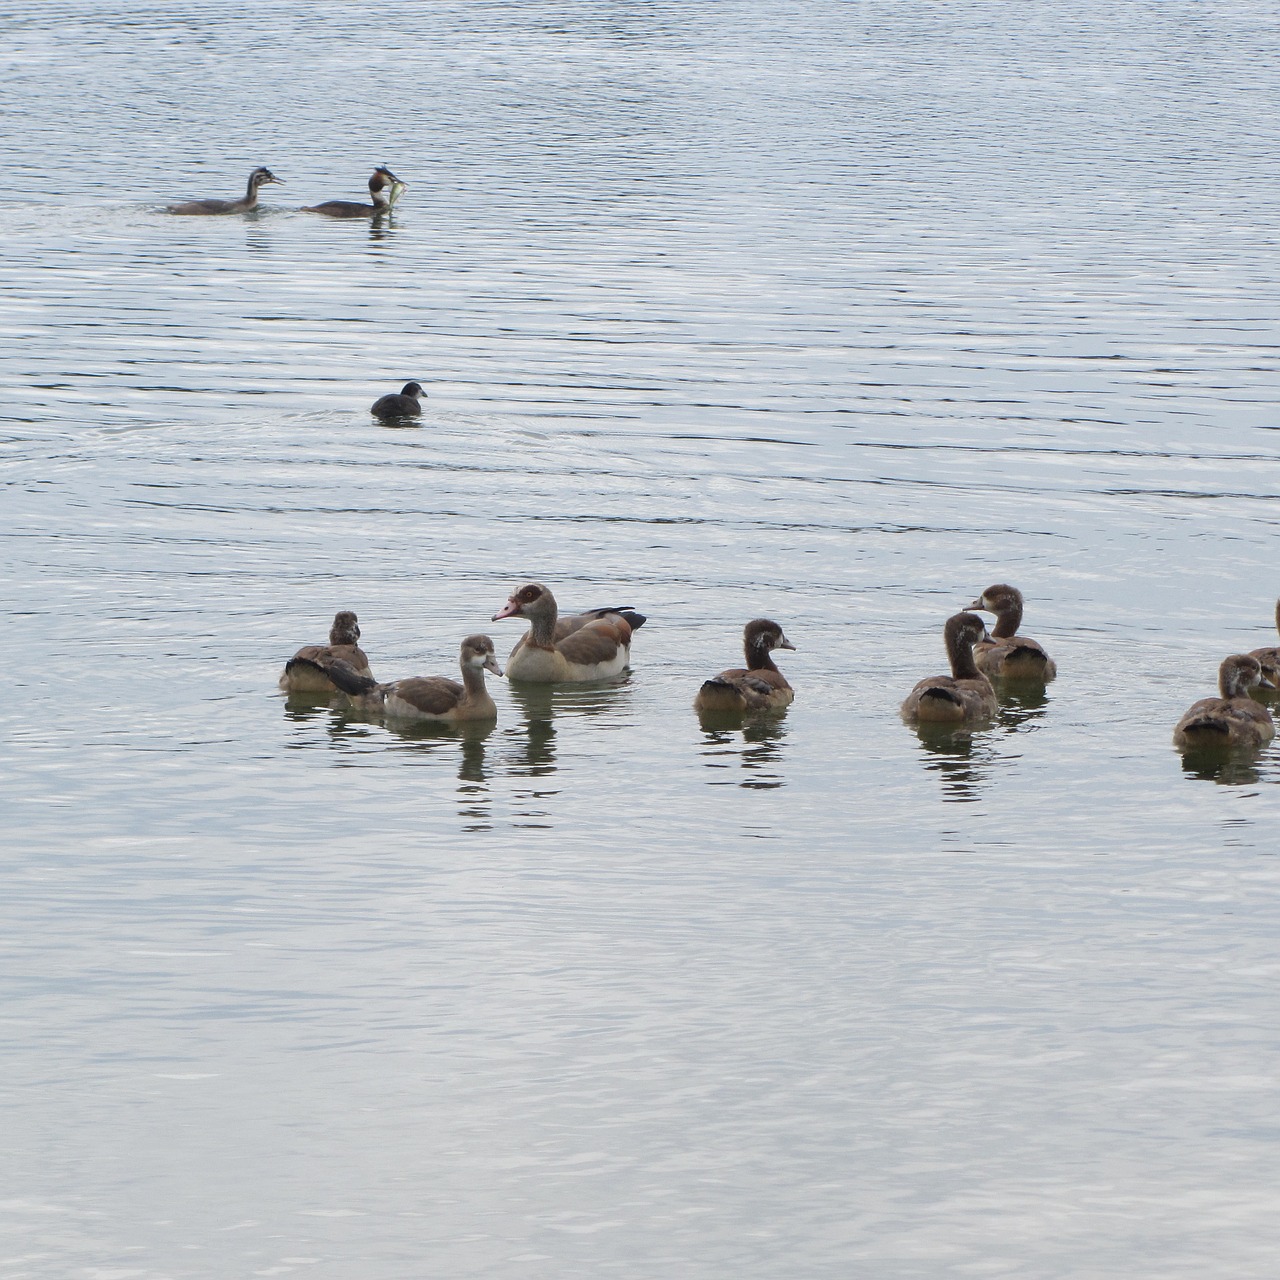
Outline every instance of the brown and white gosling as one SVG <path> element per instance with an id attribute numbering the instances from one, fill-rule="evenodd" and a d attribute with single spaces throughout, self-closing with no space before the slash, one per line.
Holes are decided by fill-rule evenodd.
<path id="1" fill-rule="evenodd" d="M 529 583 L 512 593 L 506 605 L 493 616 L 494 621 L 509 617 L 523 617 L 529 621 L 530 629 L 516 644 L 508 658 L 507 679 L 540 683 L 593 681 L 617 676 L 629 666 L 632 627 L 624 613 L 607 610 L 574 618 L 582 623 L 566 635 L 558 628 L 558 606 L 550 590 L 541 583 Z"/>
<path id="2" fill-rule="evenodd" d="M 994 689 L 988 677 L 978 670 L 974 657 L 974 648 L 987 634 L 982 620 L 970 612 L 961 612 L 948 619 L 944 628 L 944 638 L 952 675 L 929 677 L 917 683 L 901 706 L 901 714 L 907 720 L 923 722 L 966 723 L 988 719 L 996 714 L 998 706 Z"/>
<path id="3" fill-rule="evenodd" d="M 451 723 L 497 719 L 497 708 L 485 685 L 484 670 L 499 676 L 503 674 L 496 660 L 493 642 L 487 635 L 466 636 L 460 647 L 461 683 L 443 676 L 415 677 L 384 683 L 360 675 L 347 663 L 339 658 L 330 664 L 329 673 L 334 682 L 357 707 L 382 713 L 391 718 Z"/>
<path id="4" fill-rule="evenodd" d="M 258 190 L 261 185 L 272 184 L 282 184 L 283 180 L 279 179 L 264 167 L 258 167 L 249 176 L 245 195 L 237 200 L 213 199 L 196 200 L 167 206 L 167 213 L 179 215 L 219 215 L 246 212 L 256 207 L 258 202 Z"/>
<path id="5" fill-rule="evenodd" d="M 379 398 L 371 407 L 370 412 L 382 421 L 389 422 L 408 417 L 418 416 L 421 412 L 420 399 L 426 396 L 420 383 L 412 381 L 403 386 L 399 393 L 389 393 Z"/>
<path id="6" fill-rule="evenodd" d="M 1249 696 L 1249 690 L 1258 687 L 1272 687 L 1264 679 L 1262 669 L 1256 657 L 1242 654 L 1226 657 L 1219 669 L 1219 697 L 1202 699 L 1193 704 L 1176 726 L 1173 739 L 1176 746 L 1183 748 L 1238 746 L 1258 747 L 1273 739 L 1275 728 L 1270 712 Z"/>
<path id="7" fill-rule="evenodd" d="M 1280 689 L 1280 647 L 1273 646 L 1252 650 L 1248 655 L 1258 660 L 1261 667 L 1264 679 Z M 1276 607 L 1276 629 L 1280 632 L 1280 599 Z"/>
<path id="8" fill-rule="evenodd" d="M 1056 665 L 1039 642 L 1028 637 L 1017 634 L 1023 615 L 1024 600 L 1020 590 L 1006 584 L 996 584 L 988 588 L 967 608 L 995 614 L 998 621 L 989 636 L 975 646 L 974 657 L 979 670 L 991 678 L 1048 682 L 1056 676 Z"/>
<path id="9" fill-rule="evenodd" d="M 332 693 L 336 688 L 326 672 L 332 661 L 341 660 L 349 664 L 357 673 L 366 677 L 370 675 L 368 658 L 358 644 L 361 633 L 356 614 L 350 611 L 341 611 L 336 614 L 330 630 L 328 644 L 303 646 L 286 664 L 279 681 L 279 687 L 287 692 L 306 693 Z"/>
<path id="10" fill-rule="evenodd" d="M 693 704 L 697 712 L 742 712 L 756 710 L 785 708 L 793 701 L 794 691 L 774 662 L 771 653 L 777 649 L 795 650 L 795 646 L 785 636 L 779 624 L 767 619 L 756 619 L 747 623 L 744 629 L 745 668 L 727 669 L 702 684 Z"/>

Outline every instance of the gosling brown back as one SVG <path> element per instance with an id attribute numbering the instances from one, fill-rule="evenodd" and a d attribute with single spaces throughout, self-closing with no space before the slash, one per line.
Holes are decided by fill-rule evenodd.
<path id="1" fill-rule="evenodd" d="M 951 668 L 951 675 L 929 677 L 917 683 L 901 706 L 901 714 L 909 721 L 948 723 L 976 722 L 994 716 L 998 709 L 994 689 L 986 675 L 979 671 L 974 660 L 974 647 L 987 633 L 980 618 L 970 612 L 961 612 L 948 619 L 944 628 L 944 640 Z"/>
<path id="2" fill-rule="evenodd" d="M 341 660 L 362 676 L 369 676 L 369 660 L 358 644 L 361 633 L 356 614 L 346 610 L 337 612 L 330 630 L 328 644 L 303 646 L 286 664 L 279 681 L 279 687 L 287 692 L 302 693 L 331 693 L 337 690 L 329 674 L 329 667 L 334 661 Z"/>
<path id="3" fill-rule="evenodd" d="M 1023 617 L 1024 601 L 1022 594 L 1017 588 L 1001 583 L 989 587 L 970 605 L 968 609 L 993 613 L 998 619 L 990 635 L 975 646 L 974 657 L 979 670 L 989 677 L 1011 680 L 1047 682 L 1056 676 L 1056 665 L 1038 641 L 1017 633 Z"/>
<path id="4" fill-rule="evenodd" d="M 700 713 L 739 713 L 748 711 L 785 708 L 793 701 L 794 691 L 772 659 L 772 651 L 779 649 L 796 649 L 776 622 L 768 619 L 754 619 L 746 624 L 744 631 L 745 668 L 728 669 L 703 683 L 694 701 L 694 708 Z"/>
<path id="5" fill-rule="evenodd" d="M 1174 744 L 1185 749 L 1216 747 L 1258 747 L 1271 740 L 1276 730 L 1270 712 L 1249 696 L 1249 690 L 1265 684 L 1261 666 L 1253 655 L 1237 654 L 1224 659 L 1219 670 L 1219 697 L 1198 700 L 1183 716 L 1174 729 Z"/>

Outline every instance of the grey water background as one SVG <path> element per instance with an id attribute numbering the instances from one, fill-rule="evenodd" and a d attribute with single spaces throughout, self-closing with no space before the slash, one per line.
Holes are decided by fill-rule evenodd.
<path id="1" fill-rule="evenodd" d="M 1229 652 L 1275 642 L 1278 11 L 1264 3 L 557 3 L 47 2 L 0 6 L 3 575 L 7 617 L 0 918 L 0 1278 L 26 1277 L 1273 1276 L 1279 1242 L 1277 753 L 1202 767 L 1172 751 L 1170 728 Z M 487 619 L 529 577 L 573 605 L 632 603 L 650 616 L 618 686 L 533 694 L 492 681 L 500 718 L 491 733 L 401 731 L 275 690 L 282 660 L 353 607 L 378 676 L 454 671 L 460 636 L 487 629 L 504 655 L 520 628 Z M 973 736 L 922 738 L 896 716 L 909 685 L 943 668 L 942 620 L 996 580 L 1015 582 L 1062 675 Z M 784 719 L 704 730 L 689 707 L 701 678 L 738 660 L 742 622 L 763 613 L 784 623 L 797 700 Z M 320 198 L 357 198 L 380 161 L 411 184 L 387 226 L 328 222 L 296 211 Z M 166 201 L 238 193 L 257 163 L 286 179 L 246 218 L 171 219 Z M 418 428 L 378 427 L 366 406 L 415 376 L 431 395 Z"/>

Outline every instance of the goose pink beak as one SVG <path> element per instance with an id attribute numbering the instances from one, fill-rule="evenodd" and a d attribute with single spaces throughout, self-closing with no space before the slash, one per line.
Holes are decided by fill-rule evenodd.
<path id="1" fill-rule="evenodd" d="M 509 599 L 507 603 L 501 610 L 494 614 L 492 620 L 500 620 L 512 616 L 518 615 L 521 607 L 514 597 Z"/>

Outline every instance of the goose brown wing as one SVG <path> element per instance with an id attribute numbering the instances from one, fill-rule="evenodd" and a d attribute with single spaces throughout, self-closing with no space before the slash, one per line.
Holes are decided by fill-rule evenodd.
<path id="1" fill-rule="evenodd" d="M 431 677 L 414 677 L 396 681 L 388 691 L 388 697 L 394 697 L 412 706 L 425 714 L 442 715 L 456 707 L 463 697 L 464 689 L 463 684 L 444 677 L 435 676 Z"/>
<path id="2" fill-rule="evenodd" d="M 570 662 L 583 665 L 592 665 L 611 661 L 621 648 L 627 647 L 630 643 L 631 629 L 625 621 L 620 619 L 589 623 L 557 643 L 556 648 Z"/>
<path id="3" fill-rule="evenodd" d="M 624 621 L 632 631 L 637 630 L 648 619 L 629 606 L 611 606 L 589 610 L 576 614 L 558 616 L 554 639 L 558 641 L 594 622 L 602 620 L 613 622 Z"/>

